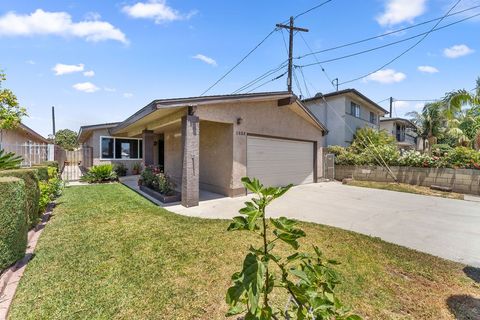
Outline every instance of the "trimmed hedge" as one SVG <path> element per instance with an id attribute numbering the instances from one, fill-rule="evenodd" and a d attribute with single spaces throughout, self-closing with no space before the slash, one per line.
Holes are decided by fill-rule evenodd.
<path id="1" fill-rule="evenodd" d="M 39 200 L 40 194 L 39 185 L 39 181 L 36 169 L 16 169 L 14 170 L 10 170 L 0 171 L 0 177 L 16 177 L 24 180 L 25 184 L 25 194 L 27 214 L 27 223 L 30 228 L 36 225 L 40 217 L 39 212 Z"/>
<path id="2" fill-rule="evenodd" d="M 25 187 L 25 183 L 23 179 L 12 177 L 0 177 L 0 207 L 0 270 L 5 268 L 11 265 L 24 256 L 27 246 L 27 235 L 28 231 L 26 215 Z"/>
<path id="3" fill-rule="evenodd" d="M 39 164 L 42 166 L 55 167 L 57 170 L 58 172 L 59 168 L 59 163 L 56 161 L 46 161 Z"/>
<path id="4" fill-rule="evenodd" d="M 49 180 L 49 174 L 48 172 L 49 166 L 37 165 L 31 167 L 37 170 L 38 179 L 41 181 L 45 181 L 45 182 Z"/>

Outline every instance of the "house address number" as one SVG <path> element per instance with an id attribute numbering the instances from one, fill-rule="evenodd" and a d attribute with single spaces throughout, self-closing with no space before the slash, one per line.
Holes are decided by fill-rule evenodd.
<path id="1" fill-rule="evenodd" d="M 247 133 L 243 131 L 236 131 L 236 135 L 243 136 L 247 135 Z"/>

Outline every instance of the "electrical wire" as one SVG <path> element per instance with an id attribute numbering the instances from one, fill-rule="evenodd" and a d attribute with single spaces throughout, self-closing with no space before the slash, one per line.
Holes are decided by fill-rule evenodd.
<path id="1" fill-rule="evenodd" d="M 345 81 L 339 84 L 340 85 L 341 85 L 353 82 L 364 78 L 367 77 L 372 74 L 381 70 L 387 66 L 394 62 L 420 44 L 426 37 L 435 30 L 435 29 L 452 10 L 463 0 L 457 0 L 457 1 L 448 11 L 444 16 L 442 19 L 441 19 L 418 41 L 395 57 L 384 64 L 380 67 L 366 74 L 347 81 Z"/>
<path id="2" fill-rule="evenodd" d="M 256 84 L 271 75 L 275 73 L 286 66 L 288 60 L 286 60 L 283 62 L 278 66 L 266 72 L 242 86 L 233 92 L 232 93 L 232 94 L 236 94 L 241 92 Z"/>
<path id="3" fill-rule="evenodd" d="M 354 45 L 381 38 L 397 33 L 401 32 L 436 21 L 442 19 L 442 16 L 437 18 L 433 19 L 415 24 L 410 26 L 395 30 L 391 31 L 375 36 L 370 37 L 352 42 L 321 50 L 309 53 L 301 56 L 295 57 L 295 59 L 300 59 L 308 56 L 335 50 Z M 449 14 L 445 17 L 448 17 L 464 13 L 475 9 L 480 8 L 480 5 L 475 5 L 477 6 L 470 7 L 466 9 Z"/>
<path id="4" fill-rule="evenodd" d="M 279 79 L 286 75 L 287 73 L 288 72 L 284 72 L 284 73 L 274 78 L 263 83 L 247 92 L 248 93 L 250 93 L 261 87 L 262 87 L 267 84 L 274 81 Z"/>
<path id="5" fill-rule="evenodd" d="M 275 28 L 252 49 L 237 63 L 231 68 L 215 82 L 203 92 L 200 96 L 204 95 L 208 92 L 226 77 L 244 61 L 266 41 L 271 35 L 277 31 L 278 31 L 278 28 Z"/>
<path id="6" fill-rule="evenodd" d="M 480 16 L 480 13 L 468 17 L 457 21 L 456 21 L 438 28 L 403 39 L 385 44 L 380 46 L 375 47 L 361 51 L 342 56 L 312 63 L 300 65 L 298 66 L 304 67 L 308 67 L 319 64 L 332 62 L 344 59 L 349 58 L 363 54 L 372 52 L 381 49 L 394 45 L 414 39 L 422 36 L 426 36 L 431 33 L 444 29 L 451 26 L 465 21 Z M 398 56 L 394 61 L 399 58 Z M 348 83 L 344 82 L 340 84 Z M 406 52 L 402 53 L 405 54 Z M 413 49 L 413 47 L 410 48 Z"/>
<path id="7" fill-rule="evenodd" d="M 296 19 L 310 12 L 319 8 L 332 1 L 334 0 L 327 0 L 305 11 L 300 13 L 295 16 L 294 15 L 294 19 Z"/>
<path id="8" fill-rule="evenodd" d="M 319 61 L 316 54 L 313 53 L 313 51 L 307 42 L 302 33 L 300 33 L 301 37 L 303 40 L 305 44 L 310 51 L 313 55 L 315 59 L 318 63 L 319 66 L 327 79 L 331 85 L 335 88 L 336 88 L 331 79 L 327 73 L 325 69 Z M 303 70 L 301 67 L 300 70 Z M 302 72 L 303 74 L 303 71 Z"/>

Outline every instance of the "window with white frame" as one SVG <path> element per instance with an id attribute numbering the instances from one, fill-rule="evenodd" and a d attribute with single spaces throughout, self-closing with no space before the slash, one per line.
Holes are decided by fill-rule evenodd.
<path id="1" fill-rule="evenodd" d="M 101 159 L 116 159 L 120 160 L 137 159 L 142 159 L 143 156 L 142 151 L 142 140 L 138 139 L 114 137 L 101 137 L 100 141 Z"/>
<path id="2" fill-rule="evenodd" d="M 351 115 L 355 117 L 360 118 L 360 105 L 356 104 L 355 102 L 351 102 Z"/>

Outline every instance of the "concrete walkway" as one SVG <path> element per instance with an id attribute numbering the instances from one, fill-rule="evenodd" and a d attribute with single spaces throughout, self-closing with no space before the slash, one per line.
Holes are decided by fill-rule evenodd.
<path id="1" fill-rule="evenodd" d="M 284 197 L 277 200 L 272 204 L 267 214 L 271 216 L 286 216 L 300 220 L 324 224 L 382 238 L 384 240 L 438 256 L 474 266 L 480 267 L 480 202 L 464 201 L 389 191 L 347 186 L 334 182 L 298 186 L 291 189 Z M 237 198 L 224 198 L 202 201 L 198 207 L 186 208 L 179 205 L 170 206 L 166 209 L 179 214 L 205 218 L 221 218 L 228 219 L 237 215 L 239 210 L 250 196 Z"/>

